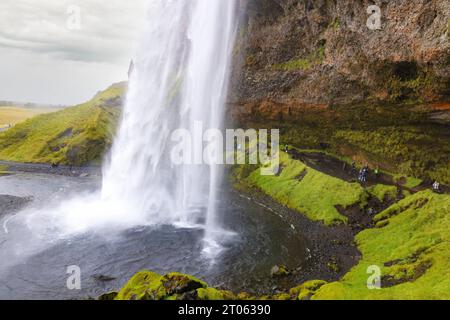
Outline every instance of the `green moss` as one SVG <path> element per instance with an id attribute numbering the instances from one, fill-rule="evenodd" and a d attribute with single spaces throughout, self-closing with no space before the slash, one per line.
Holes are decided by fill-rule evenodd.
<path id="1" fill-rule="evenodd" d="M 341 22 L 339 18 L 338 17 L 334 20 L 333 20 L 328 27 L 328 29 L 338 30 L 341 26 Z"/>
<path id="2" fill-rule="evenodd" d="M 147 271 L 141 271 L 134 275 L 128 282 L 119 292 L 116 298 L 118 300 L 148 300 L 151 298 L 158 300 L 165 296 L 166 292 L 164 288 L 161 286 L 162 280 L 162 276 L 153 272 Z"/>
<path id="3" fill-rule="evenodd" d="M 0 165 L 0 174 L 3 174 L 8 173 L 8 166 L 4 165 Z"/>
<path id="4" fill-rule="evenodd" d="M 150 271 L 141 271 L 134 275 L 124 287 L 117 294 L 116 300 L 166 300 L 183 299 L 183 295 L 194 292 L 198 289 L 207 287 L 206 283 L 192 276 L 178 273 L 170 273 L 164 276 L 155 273 Z M 205 298 L 205 294 L 203 291 L 202 293 Z"/>
<path id="5" fill-rule="evenodd" d="M 305 215 L 312 220 L 317 221 L 321 221 L 328 225 L 343 223 L 347 223 L 347 218 L 339 213 L 336 207 L 340 206 L 345 208 L 357 204 L 365 205 L 367 198 L 367 194 L 359 184 L 355 183 L 349 183 L 322 173 L 307 166 L 300 161 L 294 160 L 284 153 L 280 153 L 280 163 L 282 170 L 278 176 L 262 176 L 259 169 L 254 171 L 245 178 L 243 182 L 259 189 L 284 205 Z"/>
<path id="6" fill-rule="evenodd" d="M 396 183 L 398 183 L 407 188 L 412 189 L 418 187 L 423 181 L 420 179 L 412 177 L 408 177 L 403 175 L 398 174 L 393 176 Z"/>
<path id="7" fill-rule="evenodd" d="M 367 189 L 368 192 L 382 202 L 383 202 L 388 199 L 391 200 L 395 199 L 398 191 L 396 186 L 378 184 L 373 186 L 372 186 Z"/>
<path id="8" fill-rule="evenodd" d="M 99 162 L 104 152 L 111 144 L 120 113 L 120 100 L 124 93 L 125 88 L 122 84 L 112 86 L 104 92 L 98 94 L 90 101 L 84 104 L 52 113 L 37 116 L 17 125 L 11 129 L 0 134 L 0 159 L 10 161 L 38 163 L 56 163 L 72 165 L 82 165 Z"/>
<path id="9" fill-rule="evenodd" d="M 448 169 L 448 151 L 450 147 L 448 140 L 442 137 L 430 135 L 431 131 L 426 133 L 411 127 L 385 127 L 369 131 L 363 130 L 338 130 L 335 135 L 335 139 L 350 146 L 351 147 L 362 152 L 375 161 L 391 163 L 395 168 L 397 172 L 403 172 L 397 177 L 408 176 L 413 177 L 422 176 L 426 176 L 444 183 L 450 183 L 450 172 Z M 419 178 L 406 178 L 405 187 L 414 188 L 422 182 Z"/>
<path id="10" fill-rule="evenodd" d="M 201 300 L 236 300 L 236 296 L 230 291 L 220 290 L 213 288 L 209 287 L 207 288 L 203 288 L 197 289 L 198 299 Z"/>
<path id="11" fill-rule="evenodd" d="M 356 239 L 359 249 L 362 253 L 362 259 L 356 266 L 339 281 L 322 286 L 312 298 L 317 299 L 450 299 L 450 277 L 448 277 L 448 267 L 450 263 L 450 196 L 436 194 L 430 191 L 424 191 L 413 195 L 399 202 L 378 215 L 375 219 L 378 223 L 385 222 L 383 227 L 365 230 L 357 235 Z M 371 290 L 367 288 L 368 266 L 378 266 L 382 271 L 381 290 Z"/>
<path id="12" fill-rule="evenodd" d="M 321 45 L 313 52 L 306 57 L 293 59 L 289 61 L 279 64 L 275 64 L 271 67 L 275 70 L 287 71 L 304 70 L 308 70 L 317 65 L 321 64 L 325 57 L 325 46 Z"/>
<path id="13" fill-rule="evenodd" d="M 310 59 L 305 58 L 301 58 L 299 59 L 294 59 L 284 63 L 276 65 L 273 66 L 274 69 L 286 71 L 303 70 L 307 70 L 311 68 L 312 66 Z"/>
<path id="14" fill-rule="evenodd" d="M 328 283 L 326 281 L 318 280 L 313 280 L 303 283 L 302 285 L 295 287 L 290 290 L 290 294 L 294 299 L 299 300 L 306 300 L 310 299 L 313 294 L 324 285 Z"/>

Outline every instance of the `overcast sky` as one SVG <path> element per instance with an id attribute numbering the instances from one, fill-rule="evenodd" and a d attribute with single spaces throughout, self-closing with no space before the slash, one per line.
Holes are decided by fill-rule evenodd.
<path id="1" fill-rule="evenodd" d="M 88 100 L 98 91 L 103 89 L 115 82 L 126 80 L 129 63 L 135 48 L 135 43 L 145 15 L 145 0 L 0 0 L 0 100 L 72 105 Z"/>

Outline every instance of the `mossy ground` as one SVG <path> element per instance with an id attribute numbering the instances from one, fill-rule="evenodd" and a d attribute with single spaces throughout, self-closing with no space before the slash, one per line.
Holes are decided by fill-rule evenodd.
<path id="1" fill-rule="evenodd" d="M 448 267 L 450 263 L 450 196 L 437 194 L 430 191 L 423 191 L 408 197 L 387 209 L 375 217 L 377 224 L 376 228 L 363 231 L 355 237 L 363 256 L 361 261 L 347 274 L 340 281 L 324 285 L 311 297 L 315 299 L 450 299 L 450 275 Z M 375 265 L 381 269 L 381 289 L 368 290 L 367 279 L 371 275 L 367 273 L 368 267 Z"/>
<path id="2" fill-rule="evenodd" d="M 377 185 L 372 186 L 367 189 L 370 194 L 374 196 L 380 201 L 382 202 L 388 199 L 389 200 L 395 200 L 398 192 L 398 190 L 396 186 L 388 185 L 377 184 Z"/>
<path id="3" fill-rule="evenodd" d="M 346 208 L 356 204 L 363 206 L 366 204 L 367 194 L 364 189 L 358 183 L 351 183 L 329 176 L 311 168 L 299 161 L 291 159 L 286 153 L 282 152 L 280 155 L 280 162 L 281 172 L 277 175 L 267 176 L 261 175 L 260 170 L 253 167 L 243 167 L 236 169 L 235 175 L 237 175 L 241 178 L 240 183 L 244 182 L 252 187 L 256 187 L 276 200 L 286 206 L 302 213 L 312 220 L 317 221 L 321 221 L 328 225 L 343 223 L 347 223 L 347 217 L 340 214 L 336 207 L 339 206 Z M 250 171 L 245 174 L 242 173 L 246 170 Z"/>
<path id="4" fill-rule="evenodd" d="M 20 123 L 11 129 L 0 134 L 0 160 L 35 163 L 56 163 L 79 166 L 91 163 L 99 163 L 104 152 L 112 142 L 112 138 L 120 113 L 120 100 L 125 88 L 123 84 L 117 84 L 98 94 L 90 102 L 56 112 L 37 116 Z"/>

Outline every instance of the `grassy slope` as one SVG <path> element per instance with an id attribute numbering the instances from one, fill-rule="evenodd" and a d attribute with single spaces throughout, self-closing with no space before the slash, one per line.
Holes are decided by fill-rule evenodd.
<path id="1" fill-rule="evenodd" d="M 100 159 L 105 149 L 110 145 L 112 136 L 120 111 L 117 98 L 124 94 L 124 84 L 117 84 L 98 94 L 90 101 L 83 104 L 56 112 L 37 116 L 17 125 L 13 128 L 0 134 L 0 159 L 10 161 L 44 163 L 57 162 L 63 164 L 83 165 Z"/>
<path id="2" fill-rule="evenodd" d="M 356 240 L 363 255 L 362 259 L 341 281 L 328 284 L 321 287 L 312 299 L 450 299 L 450 196 L 434 194 L 430 191 L 423 191 L 407 198 L 392 206 L 377 216 L 375 220 L 378 221 L 377 228 L 365 230 L 356 236 Z M 372 265 L 380 266 L 382 273 L 382 290 L 369 290 L 366 285 L 368 275 L 367 268 Z"/>
<path id="3" fill-rule="evenodd" d="M 347 222 L 347 218 L 339 213 L 335 206 L 348 207 L 355 204 L 365 205 L 367 198 L 367 194 L 363 188 L 357 183 L 350 183 L 327 175 L 308 167 L 299 161 L 291 159 L 286 153 L 280 153 L 280 162 L 282 170 L 280 176 L 262 176 L 259 169 L 252 168 L 250 174 L 242 180 L 248 184 L 259 189 L 281 203 L 292 209 L 298 210 L 312 220 L 321 221 L 328 225 Z"/>

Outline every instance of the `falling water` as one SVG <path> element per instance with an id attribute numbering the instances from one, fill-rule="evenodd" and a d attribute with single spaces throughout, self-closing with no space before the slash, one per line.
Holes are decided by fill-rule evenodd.
<path id="1" fill-rule="evenodd" d="M 194 0 L 184 1 L 152 0 L 150 17 L 136 57 L 130 81 L 130 85 L 122 122 L 112 150 L 110 164 L 104 167 L 102 198 L 105 202 L 113 201 L 128 209 L 126 215 L 140 215 L 145 222 L 157 223 L 204 224 L 209 235 L 216 229 L 215 206 L 221 171 L 218 167 L 201 164 L 174 165 L 170 157 L 173 146 L 170 135 L 176 130 L 182 128 L 194 133 L 199 122 L 204 129 L 221 128 L 227 91 L 229 68 L 232 48 L 234 44 L 236 0 Z M 198 141 L 192 141 L 197 150 L 202 151 Z"/>
<path id="2" fill-rule="evenodd" d="M 12 265 L 15 261 L 42 250 L 62 239 L 72 239 L 76 236 L 88 232 L 95 232 L 108 237 L 113 236 L 115 230 L 119 231 L 141 226 L 159 225 L 166 224 L 201 227 L 205 230 L 205 253 L 215 255 L 217 251 L 217 235 L 224 235 L 217 222 L 215 208 L 221 173 L 220 167 L 202 164 L 176 165 L 171 161 L 172 133 L 181 128 L 194 132 L 200 122 L 204 129 L 221 129 L 236 25 L 235 19 L 237 0 L 149 0 L 150 15 L 135 59 L 122 121 L 107 164 L 103 168 L 103 184 L 100 192 L 80 195 L 39 208 L 30 207 L 2 222 L 3 234 L 11 244 L 0 252 L 0 260 L 7 261 Z M 193 141 L 194 147 L 202 149 L 202 141 Z"/>

